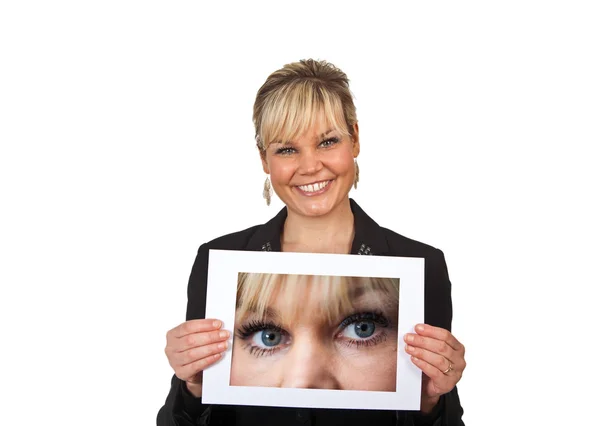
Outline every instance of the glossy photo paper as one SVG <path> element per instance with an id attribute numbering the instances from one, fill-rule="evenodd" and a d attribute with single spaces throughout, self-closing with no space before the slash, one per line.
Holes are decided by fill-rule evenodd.
<path id="1" fill-rule="evenodd" d="M 402 336 L 423 320 L 424 259 L 415 258 L 322 254 L 210 250 L 206 317 L 224 320 L 224 328 L 232 332 L 232 346 L 221 361 L 203 372 L 203 403 L 292 407 L 410 410 L 420 409 L 421 373 L 403 350 Z"/>

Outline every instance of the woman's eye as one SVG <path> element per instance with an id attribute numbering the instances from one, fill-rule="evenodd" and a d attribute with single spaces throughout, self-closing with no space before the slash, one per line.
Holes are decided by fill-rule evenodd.
<path id="1" fill-rule="evenodd" d="M 253 344 L 257 346 L 263 346 L 269 348 L 275 347 L 281 343 L 282 339 L 282 333 L 279 331 L 266 329 L 255 333 L 252 339 Z"/>
<path id="2" fill-rule="evenodd" d="M 272 328 L 265 328 L 255 332 L 248 336 L 248 341 L 250 352 L 258 356 L 272 354 L 282 349 L 291 344 L 291 336 L 284 331 Z"/>
<path id="3" fill-rule="evenodd" d="M 249 353 L 258 357 L 272 355 L 281 350 L 285 350 L 291 343 L 291 337 L 288 332 L 277 325 L 260 321 L 250 321 L 239 328 L 236 333 L 237 337 L 244 342 L 243 346 Z"/>
<path id="4" fill-rule="evenodd" d="M 389 322 L 383 315 L 371 313 L 365 313 L 352 316 L 343 321 L 341 325 L 341 330 L 337 336 L 342 344 L 354 349 L 360 349 L 364 347 L 370 347 L 375 346 L 387 340 L 388 334 Z"/>
<path id="5" fill-rule="evenodd" d="M 376 325 L 374 321 L 366 320 L 361 320 L 348 325 L 343 331 L 342 335 L 348 338 L 357 340 L 358 339 L 365 339 L 371 337 L 375 333 L 376 329 Z"/>
<path id="6" fill-rule="evenodd" d="M 337 138 L 332 138 L 322 141 L 320 145 L 327 147 L 331 146 L 339 142 L 339 139 Z"/>
<path id="7" fill-rule="evenodd" d="M 356 335 L 362 338 L 366 338 L 371 336 L 374 334 L 375 330 L 375 324 L 371 321 L 360 321 L 362 322 L 355 323 L 354 326 L 354 331 Z"/>
<path id="8" fill-rule="evenodd" d="M 289 155 L 293 153 L 294 151 L 294 149 L 292 148 L 279 148 L 276 152 L 277 154 L 282 155 Z"/>

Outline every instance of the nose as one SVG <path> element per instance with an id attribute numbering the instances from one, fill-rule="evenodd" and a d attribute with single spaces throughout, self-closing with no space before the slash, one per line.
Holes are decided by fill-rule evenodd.
<path id="1" fill-rule="evenodd" d="M 314 174 L 321 170 L 323 166 L 318 154 L 315 150 L 304 149 L 300 155 L 299 171 L 301 174 L 308 175 Z"/>
<path id="2" fill-rule="evenodd" d="M 335 359 L 335 353 L 333 348 L 329 348 L 327 344 L 314 335 L 307 334 L 302 336 L 296 336 L 292 346 L 286 357 L 284 370 L 282 387 L 316 389 L 333 389 L 340 390 L 341 386 L 335 372 L 336 364 Z"/>

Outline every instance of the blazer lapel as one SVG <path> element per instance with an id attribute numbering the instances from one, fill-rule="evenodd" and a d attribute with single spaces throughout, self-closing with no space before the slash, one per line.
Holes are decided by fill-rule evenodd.
<path id="1" fill-rule="evenodd" d="M 351 254 L 365 255 L 385 255 L 390 250 L 383 230 L 374 220 L 370 218 L 354 200 L 350 198 L 350 203 L 354 218 L 355 234 L 351 250 Z M 287 217 L 287 208 L 283 207 L 271 220 L 260 226 L 250 239 L 245 250 L 258 251 L 281 251 L 281 234 L 283 230 L 283 226 Z"/>

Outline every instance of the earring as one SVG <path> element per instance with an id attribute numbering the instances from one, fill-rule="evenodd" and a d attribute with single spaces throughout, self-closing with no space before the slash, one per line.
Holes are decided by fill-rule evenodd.
<path id="1" fill-rule="evenodd" d="M 263 197 L 266 201 L 267 205 L 269 206 L 271 202 L 272 189 L 271 184 L 271 183 L 268 176 L 264 183 L 263 193 Z"/>
<path id="2" fill-rule="evenodd" d="M 359 181 L 359 167 L 356 159 L 354 160 L 355 166 L 355 173 L 354 184 L 354 188 L 357 189 L 357 185 Z"/>

